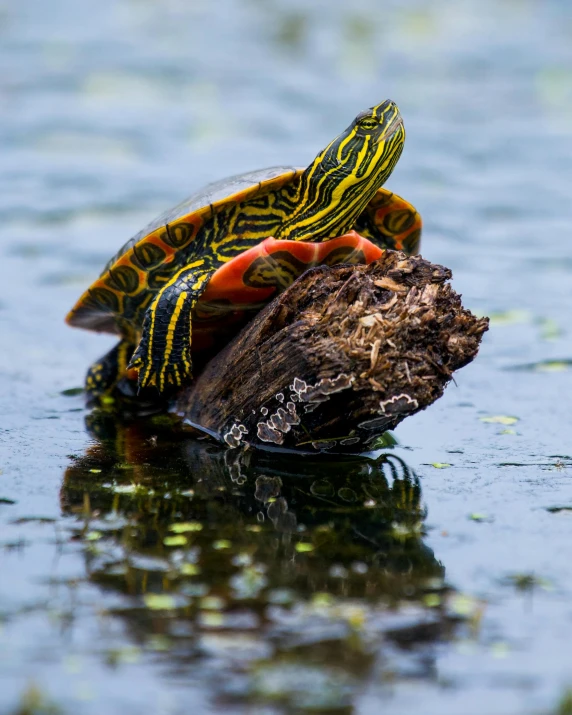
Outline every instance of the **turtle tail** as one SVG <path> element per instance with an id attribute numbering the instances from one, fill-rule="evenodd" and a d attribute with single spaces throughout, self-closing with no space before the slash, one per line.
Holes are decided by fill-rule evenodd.
<path id="1" fill-rule="evenodd" d="M 120 379 L 126 377 L 127 365 L 132 354 L 135 346 L 127 340 L 123 339 L 104 356 L 91 365 L 87 373 L 85 381 L 85 389 L 90 402 L 107 394 L 111 394 Z"/>

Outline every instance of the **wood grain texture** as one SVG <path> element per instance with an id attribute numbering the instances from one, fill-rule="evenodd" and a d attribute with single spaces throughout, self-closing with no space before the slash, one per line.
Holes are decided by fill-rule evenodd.
<path id="1" fill-rule="evenodd" d="M 460 299 L 448 282 L 451 272 L 418 256 L 409 257 L 400 252 L 387 250 L 380 260 L 368 266 L 322 266 L 308 271 L 264 309 L 223 351 L 213 358 L 192 385 L 180 394 L 174 407 L 185 423 L 208 433 L 231 448 L 252 445 L 311 451 L 366 451 L 380 434 L 394 427 L 406 417 L 423 409 L 440 397 L 454 372 L 476 356 L 483 333 L 488 329 L 488 318 L 477 318 L 462 307 Z"/>

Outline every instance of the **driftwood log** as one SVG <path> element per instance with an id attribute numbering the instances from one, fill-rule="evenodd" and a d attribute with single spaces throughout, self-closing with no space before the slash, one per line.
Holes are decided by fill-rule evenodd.
<path id="1" fill-rule="evenodd" d="M 380 434 L 439 399 L 455 371 L 470 362 L 476 356 L 483 333 L 488 329 L 488 318 L 477 318 L 461 306 L 461 300 L 448 283 L 452 272 L 419 256 L 409 257 L 397 251 L 387 251 L 380 260 L 368 266 L 324 266 L 309 270 L 265 308 L 224 350 L 210 361 L 191 387 L 180 393 L 174 409 L 186 424 L 199 429 L 231 447 L 249 445 L 308 451 L 368 451 Z"/>

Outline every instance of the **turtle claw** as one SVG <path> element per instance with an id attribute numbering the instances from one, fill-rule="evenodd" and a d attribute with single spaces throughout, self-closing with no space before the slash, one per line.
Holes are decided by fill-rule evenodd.
<path id="1" fill-rule="evenodd" d="M 183 355 L 181 361 L 177 363 L 170 361 L 165 362 L 164 358 L 151 356 L 147 354 L 146 346 L 140 344 L 133 356 L 128 368 L 138 370 L 138 389 L 142 389 L 154 386 L 160 394 L 169 389 L 175 389 L 180 387 L 191 379 L 191 363 L 188 355 Z"/>

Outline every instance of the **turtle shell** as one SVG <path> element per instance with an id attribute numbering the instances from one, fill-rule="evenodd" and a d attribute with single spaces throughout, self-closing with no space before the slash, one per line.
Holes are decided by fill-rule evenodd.
<path id="1" fill-rule="evenodd" d="M 291 167 L 273 167 L 231 177 L 208 185 L 157 218 L 127 242 L 108 263 L 100 276 L 80 298 L 66 318 L 70 325 L 92 330 L 117 334 L 136 340 L 141 327 L 143 314 L 157 292 L 181 267 L 181 256 L 188 255 L 188 248 L 205 222 L 225 207 L 275 191 L 299 177 L 305 170 Z M 343 237 L 319 243 L 265 240 L 226 263 L 214 273 L 199 301 L 193 317 L 193 352 L 210 343 L 217 330 L 243 321 L 245 315 L 257 310 L 308 268 L 322 263 L 369 262 L 380 256 L 382 249 L 364 238 L 373 237 L 387 246 L 413 253 L 417 251 L 421 229 L 421 218 L 411 204 L 382 187 L 376 194 L 354 226 L 361 236 L 352 231 Z"/>
<path id="2" fill-rule="evenodd" d="M 285 289 L 307 270 L 317 265 L 354 264 L 369 264 L 381 257 L 384 250 L 353 230 L 343 236 L 324 242 L 306 242 L 268 238 L 222 266 L 213 274 L 192 315 L 192 344 L 194 353 L 218 349 L 278 293 Z"/>

